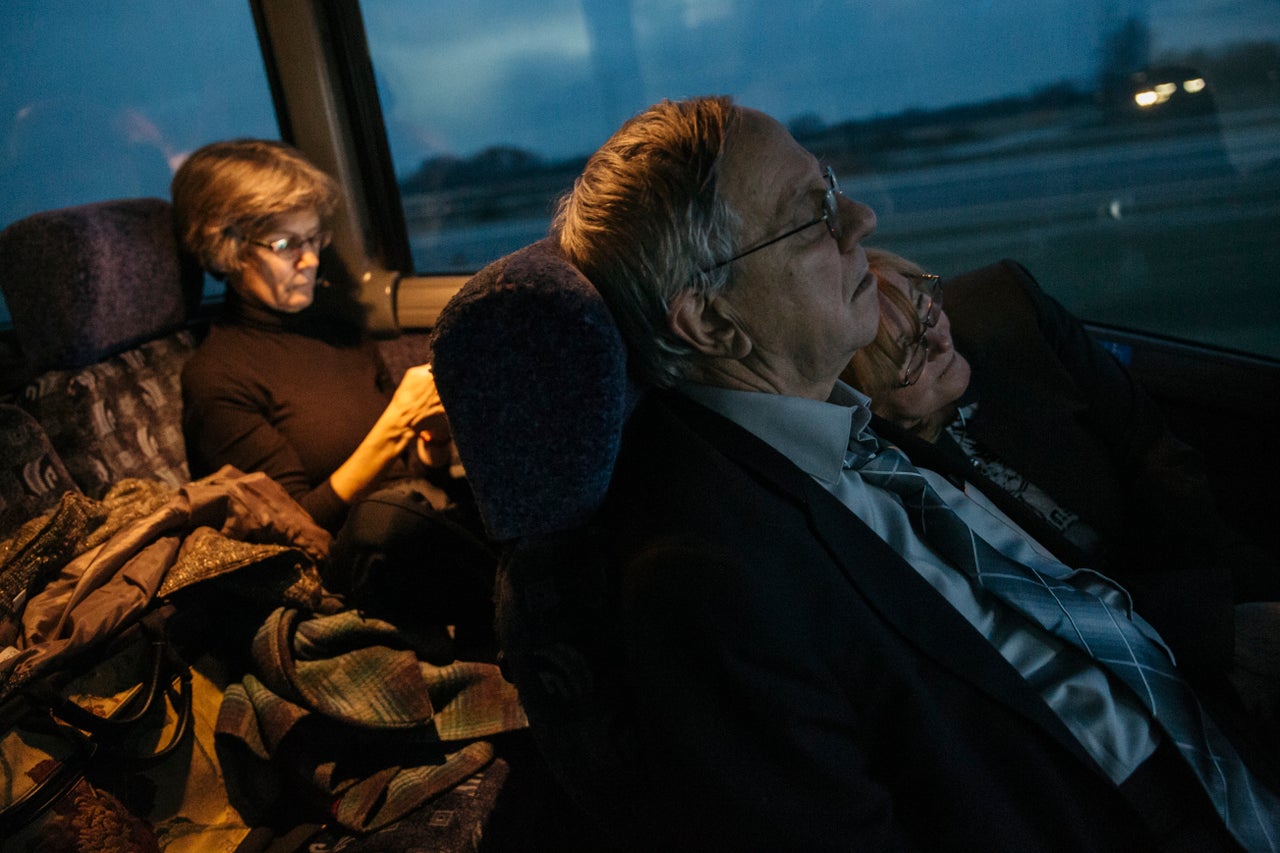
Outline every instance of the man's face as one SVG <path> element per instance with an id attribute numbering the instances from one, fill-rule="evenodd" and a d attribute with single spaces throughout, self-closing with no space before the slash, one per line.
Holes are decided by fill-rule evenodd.
<path id="1" fill-rule="evenodd" d="M 853 352 L 875 338 L 879 316 L 879 301 L 861 241 L 875 229 L 875 213 L 865 205 L 837 196 L 843 233 L 838 240 L 820 223 L 734 262 L 732 283 L 724 296 L 738 325 L 750 337 L 752 348 L 741 363 L 777 393 L 825 399 Z M 719 179 L 722 194 L 743 220 L 737 246 L 754 246 L 822 215 L 822 202 L 827 186 L 821 166 L 778 122 L 756 111 L 743 110 L 743 119 L 726 149 Z"/>

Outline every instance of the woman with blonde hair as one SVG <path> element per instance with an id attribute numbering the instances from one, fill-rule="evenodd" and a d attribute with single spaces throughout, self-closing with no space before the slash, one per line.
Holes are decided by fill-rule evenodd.
<path id="1" fill-rule="evenodd" d="M 210 274 L 228 283 L 224 310 L 183 372 L 184 424 L 192 475 L 200 476 L 228 464 L 245 471 L 262 471 L 277 481 L 325 528 L 336 532 L 353 502 L 378 484 L 409 476 L 412 463 L 439 464 L 439 439 L 447 438 L 442 406 L 428 365 L 412 367 L 395 388 L 371 341 L 366 339 L 351 294 L 319 278 L 320 252 L 331 242 L 328 222 L 340 201 L 338 185 L 294 148 L 276 141 L 246 139 L 212 143 L 190 154 L 171 182 L 178 238 Z M 435 425 L 431 441 L 424 437 L 423 425 Z"/>
<path id="2" fill-rule="evenodd" d="M 466 481 L 449 476 L 450 432 L 429 364 L 410 367 L 396 386 L 363 325 L 363 315 L 349 289 L 320 277 L 320 254 L 330 242 L 329 220 L 339 203 L 338 185 L 294 148 L 276 141 L 245 139 L 214 143 L 195 151 L 177 171 L 171 187 L 179 239 L 211 275 L 227 280 L 225 308 L 183 371 L 184 429 L 192 475 L 201 476 L 229 464 L 243 471 L 262 471 L 278 482 L 321 526 L 337 535 L 324 573 L 327 587 L 349 595 L 349 603 L 408 624 L 457 625 L 488 654 L 493 556 L 485 542 Z"/>
<path id="3" fill-rule="evenodd" d="M 1024 266 L 1008 260 L 944 281 L 908 260 L 884 250 L 867 249 L 881 299 L 881 322 L 874 342 L 856 353 L 841 378 L 871 397 L 875 432 L 906 449 L 913 461 L 944 473 L 964 471 L 966 480 L 980 483 L 984 495 L 1066 564 L 1098 570 L 1126 585 L 1140 611 L 1178 654 L 1180 668 L 1200 676 L 1202 689 L 1214 689 L 1228 674 L 1253 710 L 1275 727 L 1280 685 L 1280 610 L 1280 569 L 1274 556 L 1231 529 L 1217 511 L 1202 455 L 1175 437 L 1159 409 L 1122 364 L 1089 336 L 1080 322 L 1044 292 Z"/>

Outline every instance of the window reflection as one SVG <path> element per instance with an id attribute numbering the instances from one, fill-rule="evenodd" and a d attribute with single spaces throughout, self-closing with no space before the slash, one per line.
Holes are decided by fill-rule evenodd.
<path id="1" fill-rule="evenodd" d="M 1251 274 L 1280 256 L 1280 60 L 1280 20 L 1268 0 L 1242 0 L 1229 15 L 1211 0 L 1048 0 L 962 4 L 936 0 L 899 4 L 774 3 L 770 0 L 561 0 L 542 4 L 481 0 L 465 8 L 370 0 L 363 7 L 418 272 L 467 272 L 544 234 L 555 197 L 569 185 L 585 157 L 627 116 L 659 98 L 721 91 L 785 120 L 802 142 L 834 164 L 848 190 L 880 213 L 880 243 L 937 269 L 958 271 L 1008 256 L 1024 261 L 1065 304 L 1092 320 L 1128 327 L 1140 316 L 1150 330 L 1280 356 L 1280 337 L 1268 318 L 1280 316 L 1280 297 Z"/>

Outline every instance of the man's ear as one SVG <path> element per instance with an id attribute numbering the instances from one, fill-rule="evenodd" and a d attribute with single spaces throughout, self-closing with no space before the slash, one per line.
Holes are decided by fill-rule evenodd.
<path id="1" fill-rule="evenodd" d="M 728 302 L 722 298 L 698 294 L 691 290 L 684 290 L 672 299 L 667 315 L 668 328 L 679 338 L 704 355 L 722 358 L 742 359 L 751 349 L 750 338 L 738 322 Z"/>

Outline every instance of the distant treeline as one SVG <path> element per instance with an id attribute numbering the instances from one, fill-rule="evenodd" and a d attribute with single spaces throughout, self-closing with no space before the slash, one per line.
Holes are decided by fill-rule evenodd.
<path id="1" fill-rule="evenodd" d="M 1228 99 L 1233 109 L 1280 102 L 1280 56 L 1273 42 L 1252 42 L 1233 45 L 1212 53 L 1167 54 L 1138 73 L 1119 72 L 1120 63 L 1104 69 L 1088 89 L 1066 79 L 1024 94 L 933 109 L 908 109 L 896 114 L 830 123 L 815 114 L 801 114 L 787 122 L 795 138 L 817 155 L 831 160 L 848 174 L 906 158 L 931 156 L 928 152 L 1001 137 L 1009 133 L 1067 123 L 1075 127 L 1120 127 L 1133 122 L 1194 117 L 1213 119 Z M 418 214 L 441 215 L 447 209 L 477 218 L 498 218 L 533 207 L 546 208 L 545 196 L 569 187 L 588 155 L 550 161 L 534 152 L 514 146 L 491 146 L 467 158 L 447 155 L 425 159 L 413 173 L 399 181 L 403 198 L 418 197 L 425 206 Z M 1202 97 L 1173 99 L 1166 107 L 1145 112 L 1134 109 L 1133 96 L 1137 89 L 1164 75 L 1199 75 L 1208 81 Z M 495 186 L 510 194 L 505 200 L 492 197 Z M 1146 36 L 1140 32 L 1127 37 L 1141 42 Z"/>
<path id="2" fill-rule="evenodd" d="M 853 145 L 872 154 L 876 149 L 897 148 L 904 145 L 949 144 L 974 138 L 974 123 L 1050 110 L 1059 111 L 1094 102 L 1095 96 L 1064 81 L 1044 88 L 1028 96 L 1002 98 L 985 102 L 952 106 L 936 110 L 908 110 L 892 116 L 881 116 L 826 125 L 817 115 L 808 114 L 797 117 L 789 123 L 790 130 L 801 143 L 821 149 L 833 144 Z M 468 158 L 445 155 L 424 160 L 414 173 L 400 181 L 401 194 L 409 195 L 461 188 L 474 188 L 499 184 L 506 185 L 520 178 L 534 179 L 580 172 L 587 155 L 550 162 L 534 152 L 512 146 L 492 146 Z M 949 129 L 927 134 L 912 133 L 923 128 L 942 128 Z"/>

